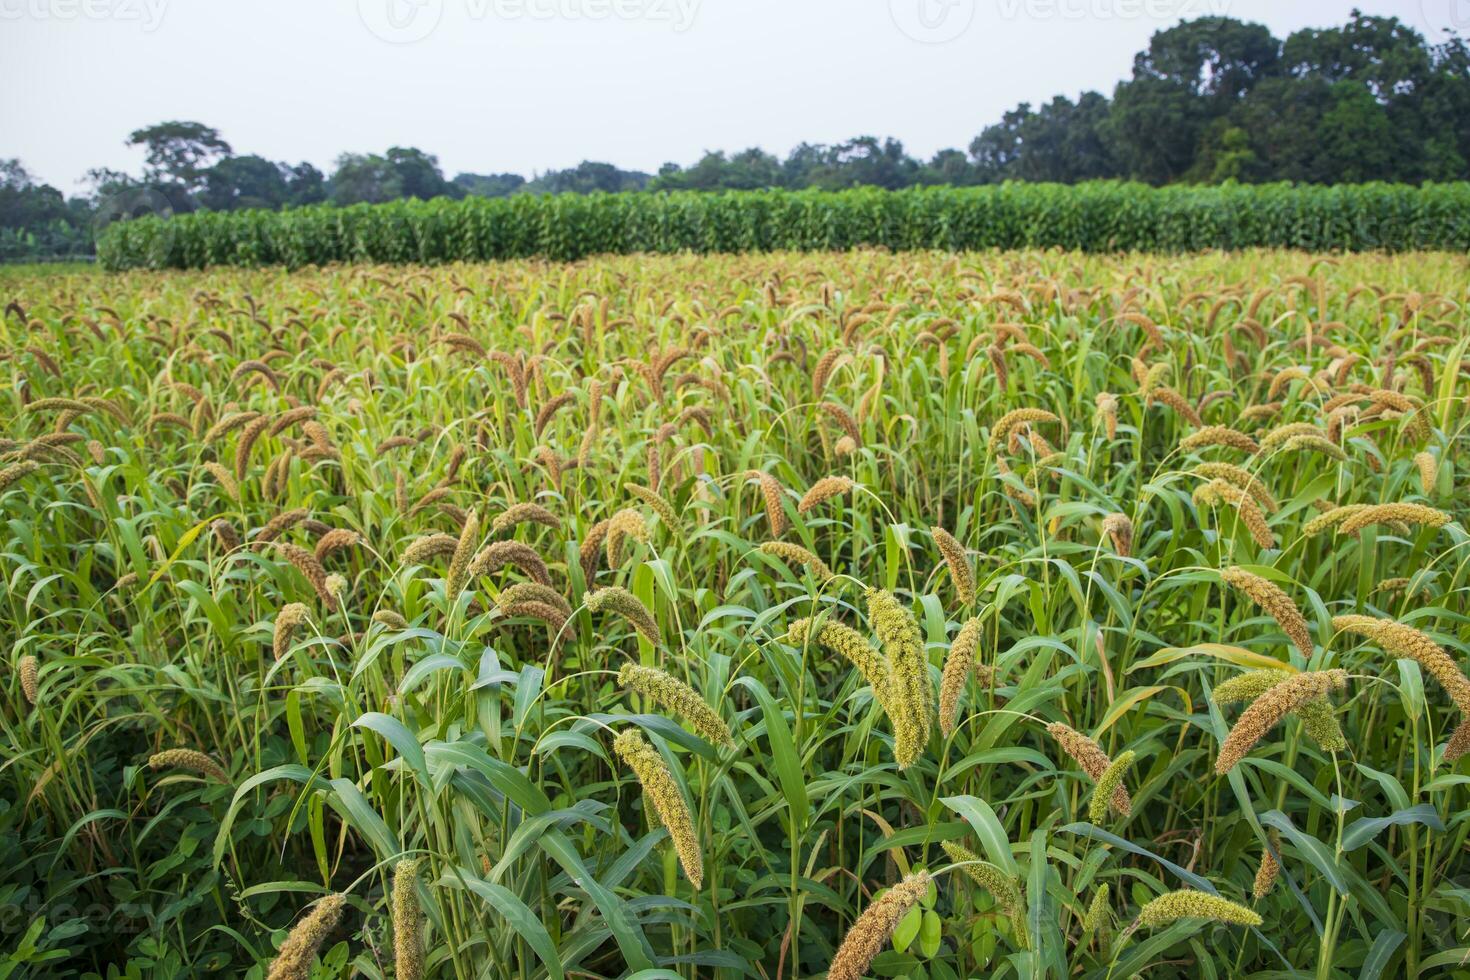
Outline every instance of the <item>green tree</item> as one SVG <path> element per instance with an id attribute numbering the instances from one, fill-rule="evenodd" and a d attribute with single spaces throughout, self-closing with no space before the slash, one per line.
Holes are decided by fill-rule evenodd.
<path id="1" fill-rule="evenodd" d="M 199 197 L 202 205 L 213 210 L 233 210 L 245 208 L 278 208 L 289 200 L 289 189 L 281 166 L 258 156 L 248 155 L 225 158 L 205 172 Z"/>
<path id="2" fill-rule="evenodd" d="M 146 174 L 149 179 L 158 183 L 177 183 L 190 193 L 196 191 L 203 182 L 204 174 L 215 161 L 233 154 L 232 148 L 214 128 L 192 121 L 170 121 L 135 130 L 128 137 L 127 146 L 146 146 Z"/>

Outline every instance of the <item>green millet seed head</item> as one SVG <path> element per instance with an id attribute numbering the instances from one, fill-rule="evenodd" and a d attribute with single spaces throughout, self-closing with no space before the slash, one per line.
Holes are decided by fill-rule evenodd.
<path id="1" fill-rule="evenodd" d="M 466 515 L 466 520 L 452 553 L 445 581 L 445 592 L 451 603 L 463 591 L 469 579 L 469 567 L 479 541 L 480 531 L 480 522 L 477 510 L 470 510 Z"/>
<path id="2" fill-rule="evenodd" d="M 763 553 L 806 568 L 818 581 L 824 582 L 833 577 L 833 573 L 829 566 L 818 557 L 802 546 L 791 542 L 779 541 L 768 541 L 761 544 L 759 550 Z"/>
<path id="3" fill-rule="evenodd" d="M 1267 691 L 1293 676 L 1293 671 L 1273 669 L 1260 669 L 1239 674 L 1224 681 L 1213 689 L 1213 700 L 1218 704 L 1255 700 Z M 1306 733 L 1324 749 L 1330 751 L 1343 751 L 1346 747 L 1346 741 L 1336 720 L 1332 705 L 1325 696 L 1307 701 L 1294 710 L 1302 719 Z"/>
<path id="4" fill-rule="evenodd" d="M 225 783 L 230 783 L 229 776 L 220 764 L 206 753 L 186 748 L 176 748 L 161 751 L 150 756 L 148 764 L 151 769 L 158 769 L 178 767 L 188 769 Z"/>
<path id="5" fill-rule="evenodd" d="M 669 834 L 686 877 L 698 889 L 702 887 L 703 875 L 702 857 L 693 821 L 683 796 L 659 753 L 646 741 L 637 729 L 628 728 L 614 738 L 614 751 L 634 773 L 644 792 L 645 803 L 651 804 L 656 815 Z"/>
<path id="6" fill-rule="evenodd" d="M 941 841 L 941 847 L 951 860 L 960 866 L 959 870 L 990 894 L 1012 927 L 1013 941 L 1020 950 L 1029 949 L 1029 931 L 1026 924 L 1024 903 L 1020 887 L 1016 880 L 995 865 L 983 861 L 973 852 L 953 841 Z"/>
<path id="7" fill-rule="evenodd" d="M 422 980 L 425 968 L 421 929 L 421 914 L 417 892 L 418 873 L 421 861 L 417 859 L 404 859 L 395 866 L 392 894 L 392 921 L 396 980 Z"/>
<path id="8" fill-rule="evenodd" d="M 931 719 L 934 709 L 934 698 L 922 634 L 912 612 L 887 590 L 869 588 L 866 592 L 869 621 L 879 641 L 879 646 L 891 666 L 887 706 L 895 727 L 895 754 L 901 770 L 917 760 L 929 740 Z"/>
<path id="9" fill-rule="evenodd" d="M 1111 908 L 1108 902 L 1110 889 L 1107 883 L 1099 885 L 1083 921 L 1083 928 L 1098 938 L 1100 946 L 1105 945 L 1105 936 L 1110 930 L 1112 918 Z"/>
<path id="10" fill-rule="evenodd" d="M 1093 739 L 1059 721 L 1047 725 L 1047 731 L 1094 782 L 1099 783 L 1113 762 Z M 1121 783 L 1112 788 L 1108 802 L 1116 812 L 1125 815 L 1131 813 L 1131 799 Z"/>
<path id="11" fill-rule="evenodd" d="M 661 632 L 652 614 L 640 600 L 625 588 L 620 586 L 607 586 L 586 595 L 585 602 L 589 611 L 596 614 L 606 611 L 622 616 L 643 636 L 656 645 L 661 642 Z"/>
<path id="12" fill-rule="evenodd" d="M 812 631 L 813 619 L 803 618 L 792 621 L 788 626 L 784 641 L 794 646 L 800 647 L 810 642 L 843 657 L 856 667 L 881 701 L 886 697 L 891 670 L 891 664 L 869 641 L 864 635 L 844 624 L 831 620 L 824 621 L 816 631 Z"/>
<path id="13" fill-rule="evenodd" d="M 735 743 L 729 729 L 719 714 L 689 685 L 659 669 L 626 662 L 619 670 L 619 683 L 630 691 L 650 698 L 667 710 L 684 719 L 705 740 L 717 745 L 731 747 Z"/>
<path id="14" fill-rule="evenodd" d="M 1171 923 L 1180 919 L 1195 918 L 1207 919 L 1223 923 L 1258 927 L 1263 921 L 1259 915 L 1243 905 L 1204 892 L 1191 890 L 1181 890 L 1160 895 L 1143 906 L 1137 920 L 1140 925 L 1155 928 Z"/>
<path id="15" fill-rule="evenodd" d="M 372 621 L 387 628 L 400 631 L 408 629 L 408 622 L 402 615 L 393 610 L 381 609 L 373 613 Z"/>
<path id="16" fill-rule="evenodd" d="M 1124 778 L 1135 761 L 1135 753 L 1130 750 L 1122 753 L 1110 764 L 1099 779 L 1089 804 L 1089 820 L 1096 825 L 1102 823 L 1106 816 L 1116 790 L 1122 787 Z M 1119 808 L 1115 806 L 1121 816 L 1128 816 L 1131 811 L 1131 798 L 1127 808 Z"/>
<path id="17" fill-rule="evenodd" d="M 685 532 L 683 523 L 677 515 L 673 507 L 663 496 L 649 488 L 636 483 L 627 483 L 623 485 L 626 491 L 652 509 L 672 537 L 677 541 L 683 540 Z"/>

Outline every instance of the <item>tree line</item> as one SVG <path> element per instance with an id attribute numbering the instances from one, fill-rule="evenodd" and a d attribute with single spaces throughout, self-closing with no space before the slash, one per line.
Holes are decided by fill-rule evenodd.
<path id="1" fill-rule="evenodd" d="M 97 225 L 139 213 L 276 209 L 320 203 L 346 205 L 394 200 L 630 191 L 842 188 L 982 185 L 1013 180 L 1071 183 L 1099 179 L 1130 179 L 1152 184 L 1290 181 L 1317 184 L 1387 181 L 1410 183 L 1470 179 L 1470 46 L 1456 35 L 1434 42 L 1394 17 L 1369 16 L 1355 10 L 1343 26 L 1301 30 L 1279 40 L 1266 27 L 1225 17 L 1200 18 L 1157 32 L 1110 97 L 1090 90 L 1074 100 L 1060 95 L 1041 106 L 1022 103 L 976 135 L 965 150 L 946 148 L 925 161 L 909 154 L 899 140 L 862 136 L 837 144 L 801 143 L 783 159 L 762 149 L 708 153 L 688 167 L 668 162 L 654 175 L 593 161 L 537 175 L 461 173 L 448 180 L 435 156 L 416 148 L 393 147 L 381 154 L 344 153 L 328 176 L 310 163 L 289 164 L 237 153 L 216 129 L 197 122 L 166 122 L 131 132 L 127 143 L 145 149 L 145 170 L 138 176 L 102 169 L 87 172 L 88 193 L 72 198 L 32 178 L 18 160 L 0 160 L 0 258 L 89 252 Z"/>

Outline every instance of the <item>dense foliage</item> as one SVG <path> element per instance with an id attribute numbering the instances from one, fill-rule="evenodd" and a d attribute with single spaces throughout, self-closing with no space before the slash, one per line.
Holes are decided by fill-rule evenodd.
<path id="1" fill-rule="evenodd" d="M 1148 183 L 1329 183 L 1456 181 L 1470 176 L 1470 47 L 1458 36 L 1429 39 L 1396 18 L 1354 13 L 1342 26 L 1300 29 L 1281 41 L 1264 26 L 1224 17 L 1197 18 L 1157 32 L 1111 95 L 1085 91 L 1075 101 L 1062 94 L 1035 108 L 1023 103 L 975 136 L 966 149 L 944 148 L 927 160 L 914 157 L 900 140 L 863 135 L 833 144 L 802 142 L 783 157 L 755 146 L 738 152 L 710 151 L 693 164 L 665 163 L 655 175 L 594 161 L 532 175 L 462 173 L 448 180 L 434 155 L 414 147 L 392 147 L 382 153 L 342 153 L 329 176 L 307 162 L 292 164 L 236 152 L 215 128 L 195 122 L 165 122 L 135 130 L 127 142 L 146 151 L 147 164 L 141 177 L 105 170 L 90 171 L 93 195 L 68 202 L 51 186 L 7 176 L 4 166 L 23 175 L 18 161 L 0 161 L 0 259 L 91 247 L 91 228 L 114 219 L 143 193 L 167 203 L 168 213 L 293 208 L 322 202 L 342 206 L 395 200 L 636 191 L 819 190 L 996 184 L 1009 180 L 1068 183 L 1120 178 Z"/>
<path id="2" fill-rule="evenodd" d="M 0 685 L 0 973 L 196 976 L 240 973 L 325 976 L 544 977 L 858 977 L 1353 977 L 1468 976 L 1467 742 L 1465 433 L 1470 265 L 1463 256 L 1260 253 L 1183 258 L 857 252 L 441 266 L 62 275 L 0 270 L 4 341 L 0 372 L 0 627 L 7 667 Z"/>
<path id="3" fill-rule="evenodd" d="M 571 260 L 594 254 L 848 249 L 873 245 L 893 249 L 1067 248 L 1088 251 L 1173 251 L 1264 246 L 1324 250 L 1470 249 L 1470 184 L 1315 187 L 1229 185 L 1210 189 L 1098 182 L 1072 186 L 1016 183 L 984 188 L 937 188 L 890 192 L 867 189 L 833 193 L 762 191 L 703 194 L 551 196 L 488 200 L 405 202 L 342 209 L 322 207 L 277 213 L 195 214 L 167 219 L 147 218 L 112 225 L 99 241 L 99 259 L 108 269 L 280 264 L 293 267 L 341 262 L 434 263 L 532 257 Z"/>

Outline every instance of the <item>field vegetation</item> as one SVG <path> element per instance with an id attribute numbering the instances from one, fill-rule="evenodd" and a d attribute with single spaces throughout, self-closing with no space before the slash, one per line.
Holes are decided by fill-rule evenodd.
<path id="1" fill-rule="evenodd" d="M 1463 252 L 1339 255 L 1257 250 L 1192 256 L 857 251 L 495 262 L 122 272 L 3 270 L 0 378 L 0 650 L 0 975 L 584 978 L 1345 977 L 1470 976 L 1470 795 L 1465 428 L 1470 395 L 1470 265 Z M 180 236 L 258 218 L 196 216 Z"/>
<path id="2" fill-rule="evenodd" d="M 836 192 L 767 190 L 728 193 L 604 194 L 397 202 L 344 208 L 317 206 L 285 211 L 201 212 L 169 218 L 150 217 L 110 224 L 98 242 L 98 261 L 107 269 L 282 265 L 292 268 L 337 263 L 442 263 L 537 258 L 571 261 L 604 254 L 773 252 L 777 251 L 1049 249 L 1112 253 L 1124 250 L 1173 253 L 1210 249 L 1281 248 L 1330 251 L 1470 250 L 1470 183 L 1409 185 L 1371 184 L 1318 187 L 1287 184 L 1153 187 L 1135 183 L 1096 181 L 1074 185 L 1013 183 L 971 188 L 936 187 L 891 192 L 867 188 Z"/>

